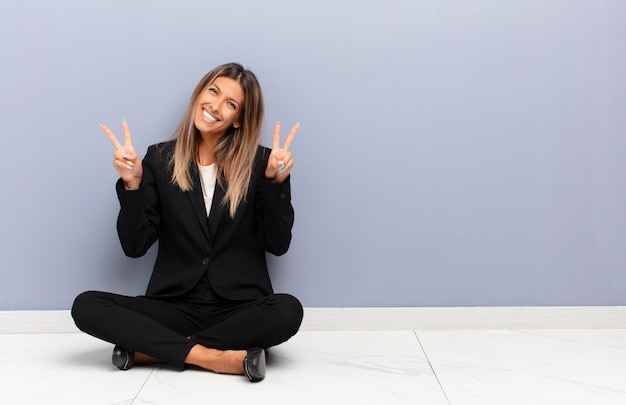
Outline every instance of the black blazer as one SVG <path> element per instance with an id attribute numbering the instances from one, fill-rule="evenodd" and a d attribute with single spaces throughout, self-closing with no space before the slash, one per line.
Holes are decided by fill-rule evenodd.
<path id="1" fill-rule="evenodd" d="M 216 184 L 210 213 L 207 217 L 197 165 L 192 165 L 193 190 L 185 193 L 171 183 L 172 169 L 169 163 L 176 141 L 170 141 L 149 147 L 143 162 L 143 178 L 140 188 L 135 191 L 124 190 L 121 178 L 116 185 L 120 208 L 117 224 L 119 238 L 126 256 L 137 257 L 144 255 L 154 242 L 158 240 L 158 254 L 147 290 L 146 296 L 174 297 L 190 291 L 206 272 L 212 287 L 222 297 L 233 300 L 247 300 L 259 298 L 273 292 L 266 264 L 265 251 L 280 256 L 287 251 L 290 244 L 294 215 L 291 199 L 289 179 L 281 184 L 265 181 L 264 174 L 270 152 L 268 148 L 258 147 L 246 201 L 241 203 L 234 218 L 230 218 L 227 207 L 220 204 L 225 191 Z"/>

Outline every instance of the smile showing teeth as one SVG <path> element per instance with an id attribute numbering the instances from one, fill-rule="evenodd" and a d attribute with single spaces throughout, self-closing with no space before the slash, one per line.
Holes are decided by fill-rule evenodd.
<path id="1" fill-rule="evenodd" d="M 214 122 L 218 120 L 210 114 L 205 110 L 203 110 L 202 113 L 203 117 L 209 121 Z"/>

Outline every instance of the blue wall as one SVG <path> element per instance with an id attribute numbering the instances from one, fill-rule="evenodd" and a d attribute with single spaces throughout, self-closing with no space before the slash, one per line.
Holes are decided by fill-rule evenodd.
<path id="1" fill-rule="evenodd" d="M 258 73 L 268 103 L 263 141 L 270 145 L 272 123 L 280 119 L 286 127 L 298 121 L 303 123 L 294 143 L 293 202 L 297 211 L 293 245 L 286 257 L 270 258 L 275 289 L 296 294 L 306 306 L 417 306 L 626 305 L 626 29 L 625 1 L 439 1 L 336 1 L 160 1 L 0 0 L 0 98 L 2 198 L 0 204 L 0 309 L 68 309 L 75 295 L 89 288 L 132 294 L 143 293 L 155 254 L 136 260 L 124 258 L 115 231 L 117 208 L 110 142 L 97 126 L 103 122 L 120 131 L 122 117 L 129 121 L 138 151 L 173 135 L 194 86 L 204 73 L 219 64 L 237 60 Z"/>

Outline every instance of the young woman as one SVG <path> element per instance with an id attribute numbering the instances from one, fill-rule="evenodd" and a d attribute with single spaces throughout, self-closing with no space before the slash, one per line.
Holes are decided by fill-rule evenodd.
<path id="1" fill-rule="evenodd" d="M 158 239 L 158 254 L 146 294 L 135 298 L 91 290 L 76 297 L 72 310 L 74 321 L 82 331 L 114 344 L 113 362 L 119 369 L 128 370 L 134 363 L 164 361 L 183 369 L 190 364 L 219 373 L 245 374 L 251 382 L 265 378 L 265 350 L 287 340 L 299 330 L 303 314 L 301 303 L 292 295 L 273 293 L 265 258 L 266 252 L 282 256 L 290 245 L 294 213 L 290 200 L 290 173 L 294 162 L 289 147 L 300 124 L 294 126 L 281 148 L 280 143 L 280 123 L 276 123 L 272 150 L 258 146 L 264 111 L 262 93 L 255 75 L 238 64 L 227 64 L 215 68 L 202 79 L 195 89 L 174 140 L 150 146 L 142 162 L 134 150 L 128 123 L 123 122 L 125 145 L 121 144 L 107 126 L 100 126 L 115 146 L 113 165 L 120 177 L 116 185 L 120 207 L 117 228 L 123 251 L 130 257 L 141 257 Z"/>

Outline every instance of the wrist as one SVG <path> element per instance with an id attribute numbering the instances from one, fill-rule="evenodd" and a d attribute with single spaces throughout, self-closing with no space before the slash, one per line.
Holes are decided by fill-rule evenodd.
<path id="1" fill-rule="evenodd" d="M 140 182 L 124 182 L 124 189 L 128 191 L 134 191 L 139 189 Z"/>

